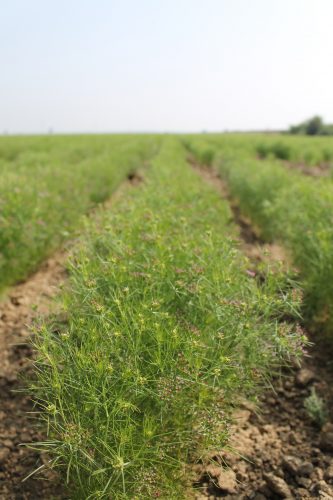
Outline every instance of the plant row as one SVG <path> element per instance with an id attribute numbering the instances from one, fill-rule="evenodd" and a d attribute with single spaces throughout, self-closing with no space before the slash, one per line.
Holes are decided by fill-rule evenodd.
<path id="1" fill-rule="evenodd" d="M 141 136 L 113 136 L 35 137 L 3 137 L 0 141 L 0 289 L 23 279 L 36 268 L 41 261 L 75 230 L 82 214 L 98 203 L 104 201 L 113 191 L 126 175 L 141 164 L 145 158 L 151 156 L 159 141 L 159 137 Z"/>
<path id="2" fill-rule="evenodd" d="M 279 239 L 290 252 L 296 265 L 300 269 L 305 296 L 304 310 L 307 317 L 321 326 L 325 324 L 327 329 L 331 332 L 333 323 L 333 261 L 332 257 L 333 239 L 333 187 L 329 181 L 322 179 L 313 180 L 298 173 L 287 170 L 278 163 L 270 160 L 260 161 L 253 158 L 250 152 L 236 146 L 224 136 L 218 146 L 218 140 L 211 142 L 199 137 L 192 140 L 192 147 L 200 160 L 209 147 L 214 151 L 215 156 L 212 161 L 216 168 L 227 181 L 232 196 L 237 199 L 243 212 L 251 217 L 254 224 L 258 226 L 264 239 L 272 241 Z M 242 140 L 241 135 L 237 141 Z M 306 139 L 311 142 L 313 139 Z"/>
<path id="3" fill-rule="evenodd" d="M 236 248 L 229 206 L 187 166 L 186 152 L 176 138 L 165 139 L 160 152 L 152 161 L 143 185 L 130 189 L 115 201 L 112 211 L 100 210 L 97 223 L 90 221 L 70 263 L 70 280 L 62 302 L 67 321 L 55 318 L 39 330 L 36 347 L 38 351 L 36 393 L 49 433 L 48 440 L 39 445 L 49 452 L 67 478 L 72 498 L 111 498 L 115 499 L 156 498 L 174 499 L 185 498 L 189 487 L 188 464 L 208 458 L 209 452 L 228 445 L 230 415 L 242 397 L 252 397 L 289 358 L 300 355 L 305 339 L 299 327 L 282 320 L 298 315 L 299 295 L 288 278 L 277 269 L 271 272 L 267 269 L 265 282 L 260 284 L 248 269 L 248 262 Z"/>
<path id="4" fill-rule="evenodd" d="M 200 148 L 201 154 L 205 154 L 208 157 L 214 155 L 214 150 L 222 147 L 227 149 L 232 148 L 242 154 L 247 155 L 253 159 L 257 158 L 261 159 L 278 160 L 293 166 L 301 165 L 311 167 L 322 167 L 327 169 L 332 173 L 333 163 L 333 147 L 331 138 L 323 137 L 313 137 L 291 136 L 279 134 L 267 134 L 250 133 L 246 134 L 209 134 L 209 136 L 196 136 L 195 142 L 199 141 L 202 147 L 205 142 L 204 150 Z M 189 135 L 187 142 L 189 146 L 192 143 Z"/>

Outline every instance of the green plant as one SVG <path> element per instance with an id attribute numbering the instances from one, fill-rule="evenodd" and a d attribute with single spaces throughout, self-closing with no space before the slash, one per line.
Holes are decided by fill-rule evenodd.
<path id="1" fill-rule="evenodd" d="M 221 135 L 219 139 L 209 139 L 216 147 L 215 166 L 228 183 L 231 194 L 239 203 L 241 210 L 252 219 L 253 223 L 261 229 L 261 237 L 268 241 L 281 241 L 293 257 L 294 262 L 300 271 L 304 293 L 304 315 L 309 322 L 331 333 L 333 322 L 332 310 L 333 302 L 333 269 L 332 258 L 333 236 L 332 214 L 333 206 L 333 187 L 330 181 L 306 177 L 299 173 L 286 168 L 278 162 L 272 160 L 258 161 L 253 156 L 253 147 L 255 143 L 251 137 L 244 136 L 230 137 Z M 321 138 L 307 138 L 305 143 L 313 153 L 311 157 L 322 155 L 322 147 L 326 140 Z M 193 148 L 200 156 L 200 150 L 207 147 L 207 139 L 192 137 Z"/>
<path id="2" fill-rule="evenodd" d="M 98 203 L 104 202 L 132 169 L 137 168 L 156 151 L 160 140 L 158 136 L 115 136 L 104 136 L 0 137 L 0 289 L 23 279 L 30 273 L 34 271 L 40 262 L 44 259 L 79 227 L 81 216 Z"/>
<path id="3" fill-rule="evenodd" d="M 260 158 L 265 158 L 270 155 L 278 159 L 285 160 L 291 160 L 291 149 L 289 145 L 284 142 L 280 141 L 278 142 L 274 142 L 270 144 L 266 143 L 259 143 L 257 146 L 257 152 Z"/>
<path id="4" fill-rule="evenodd" d="M 213 162 L 215 152 L 214 149 L 210 148 L 205 148 L 201 153 L 200 158 L 200 162 L 204 165 L 211 166 Z"/>
<path id="5" fill-rule="evenodd" d="M 112 213 L 101 211 L 98 224 L 89 222 L 82 242 L 71 259 L 69 287 L 63 298 L 63 309 L 67 316 L 66 324 L 59 325 L 56 319 L 40 328 L 36 342 L 38 352 L 35 391 L 49 430 L 49 439 L 39 445 L 49 452 L 68 478 L 73 498 L 152 498 L 177 499 L 186 497 L 186 464 L 204 458 L 209 451 L 225 445 L 228 439 L 230 416 L 242 396 L 253 397 L 274 373 L 292 357 L 301 355 L 305 338 L 298 328 L 282 320 L 287 316 L 297 317 L 299 302 L 290 279 L 281 272 L 267 270 L 265 282 L 261 284 L 247 272 L 248 262 L 235 247 L 229 206 L 187 166 L 185 152 L 176 138 L 167 138 L 140 188 L 130 191 L 115 203 Z"/>
<path id="6" fill-rule="evenodd" d="M 304 402 L 304 406 L 309 416 L 318 427 L 322 427 L 325 423 L 327 419 L 328 415 L 327 408 L 324 401 L 317 393 L 313 386 L 311 389 L 311 394 L 306 398 Z"/>

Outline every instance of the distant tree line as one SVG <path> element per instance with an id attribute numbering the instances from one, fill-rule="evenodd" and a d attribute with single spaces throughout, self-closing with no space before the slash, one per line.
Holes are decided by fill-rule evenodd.
<path id="1" fill-rule="evenodd" d="M 333 124 L 324 124 L 323 119 L 319 116 L 315 116 L 297 125 L 294 125 L 290 127 L 288 132 L 291 134 L 308 135 L 333 135 Z"/>

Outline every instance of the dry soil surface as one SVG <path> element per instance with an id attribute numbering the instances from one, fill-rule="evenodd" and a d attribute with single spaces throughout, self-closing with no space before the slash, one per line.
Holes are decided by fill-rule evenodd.
<path id="1" fill-rule="evenodd" d="M 36 423 L 34 416 L 36 410 L 30 398 L 25 395 L 22 389 L 25 385 L 24 379 L 31 369 L 32 359 L 32 349 L 29 341 L 31 334 L 31 326 L 36 318 L 49 313 L 52 299 L 58 290 L 65 277 L 64 263 L 65 253 L 58 253 L 43 264 L 39 270 L 25 282 L 16 286 L 10 290 L 5 300 L 0 303 L 0 460 L 0 499 L 10 500 L 15 499 L 44 499 L 57 498 L 60 490 L 58 483 L 57 476 L 45 467 L 38 479 L 34 476 L 23 481 L 33 470 L 47 464 L 47 457 L 21 444 L 43 440 L 43 434 Z"/>

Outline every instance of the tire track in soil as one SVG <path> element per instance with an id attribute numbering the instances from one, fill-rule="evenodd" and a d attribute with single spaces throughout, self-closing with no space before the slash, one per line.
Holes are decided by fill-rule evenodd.
<path id="1" fill-rule="evenodd" d="M 25 281 L 11 288 L 0 303 L 0 500 L 13 500 L 62 499 L 67 498 L 63 484 L 56 472 L 47 467 L 48 461 L 47 455 L 20 445 L 24 443 L 31 443 L 45 439 L 45 433 L 41 424 L 34 416 L 34 407 L 31 398 L 22 391 L 25 386 L 24 379 L 28 378 L 32 370 L 33 360 L 33 350 L 30 342 L 32 335 L 31 329 L 38 318 L 46 317 L 55 310 L 56 304 L 55 298 L 59 292 L 60 287 L 65 283 L 67 275 L 65 265 L 71 247 L 76 247 L 74 241 L 45 261 L 36 272 Z M 129 175 L 128 180 L 123 183 L 103 206 L 107 210 L 113 203 L 130 186 L 136 187 L 144 180 L 140 172 Z M 41 472 L 23 481 L 33 471 L 44 465 Z M 94 217 L 94 209 L 90 217 Z"/>
<path id="2" fill-rule="evenodd" d="M 194 467 L 197 478 L 195 485 L 199 490 L 195 497 L 198 500 L 221 498 L 247 500 L 259 500 L 287 498 L 304 499 L 318 498 L 324 500 L 333 499 L 333 377 L 332 346 L 317 341 L 309 349 L 300 366 L 285 370 L 282 377 L 274 381 L 274 389 L 268 390 L 261 397 L 259 409 L 248 403 L 244 403 L 244 407 L 236 413 L 231 444 L 236 453 L 217 450 L 208 465 L 198 464 Z M 288 261 L 288 257 L 279 245 L 269 245 L 260 240 L 259 232 L 251 224 L 250 220 L 242 216 L 236 203 L 230 196 L 226 185 L 212 168 L 199 165 L 191 157 L 188 162 L 204 180 L 214 186 L 230 204 L 235 222 L 238 226 L 241 240 L 241 249 L 255 265 L 265 259 Z M 328 422 L 320 429 L 310 419 L 304 407 L 304 402 L 311 392 L 313 387 L 326 403 L 328 411 Z"/>

